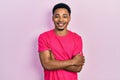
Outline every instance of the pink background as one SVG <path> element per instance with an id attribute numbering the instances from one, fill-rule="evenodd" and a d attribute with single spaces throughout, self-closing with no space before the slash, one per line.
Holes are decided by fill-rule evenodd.
<path id="1" fill-rule="evenodd" d="M 84 49 L 84 54 L 86 57 L 86 61 L 85 65 L 83 69 L 79 75 L 79 80 L 120 80 L 120 62 L 119 64 L 120 58 L 120 1 L 118 0 L 1 0 L 0 3 L 0 80 L 43 80 L 43 70 L 39 61 L 39 59 L 37 49 L 37 38 L 39 34 L 43 32 L 52 28 L 53 24 L 51 20 L 51 12 L 53 5 L 59 2 L 64 2 L 70 5 L 72 10 L 72 19 L 69 25 L 69 29 L 76 32 L 82 36 L 83 37 Z"/>

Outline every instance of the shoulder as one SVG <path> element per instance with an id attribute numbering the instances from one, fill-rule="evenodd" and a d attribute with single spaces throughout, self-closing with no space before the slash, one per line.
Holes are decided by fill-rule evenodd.
<path id="1" fill-rule="evenodd" d="M 70 31 L 71 35 L 75 38 L 80 38 L 81 40 L 81 35 L 74 32 Z"/>
<path id="2" fill-rule="evenodd" d="M 75 32 L 70 31 L 70 32 L 72 36 L 71 36 L 74 41 L 76 42 L 80 42 L 81 43 L 82 42 L 82 38 L 81 35 Z"/>
<path id="3" fill-rule="evenodd" d="M 75 42 L 76 45 L 82 45 L 83 41 L 81 35 L 74 32 L 70 32 L 72 33 L 72 37 Z"/>
<path id="4" fill-rule="evenodd" d="M 53 30 L 48 30 L 50 31 L 46 31 L 40 34 L 39 37 L 40 38 L 47 38 L 48 34 L 51 34 Z"/>

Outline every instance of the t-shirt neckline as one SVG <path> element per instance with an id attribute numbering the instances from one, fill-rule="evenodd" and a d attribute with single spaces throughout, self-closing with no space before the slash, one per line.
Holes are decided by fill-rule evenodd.
<path id="1" fill-rule="evenodd" d="M 67 33 L 67 34 L 63 36 L 60 36 L 56 34 L 54 29 L 52 30 L 56 37 L 61 38 L 67 37 L 70 33 L 69 29 Z"/>

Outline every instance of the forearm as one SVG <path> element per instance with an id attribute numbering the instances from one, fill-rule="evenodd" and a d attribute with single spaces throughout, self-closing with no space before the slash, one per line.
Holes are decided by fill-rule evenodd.
<path id="1" fill-rule="evenodd" d="M 54 70 L 65 69 L 69 71 L 79 72 L 79 70 L 78 69 L 82 67 L 74 67 L 77 66 L 81 65 L 81 62 L 80 55 L 75 56 L 73 59 L 61 61 L 62 60 L 56 60 L 53 55 L 52 52 L 51 54 L 49 50 L 45 50 L 47 51 L 44 51 L 39 54 L 42 65 L 44 69 L 49 70 Z"/>
<path id="2" fill-rule="evenodd" d="M 73 72 L 80 72 L 82 70 L 82 66 L 81 65 L 79 66 L 70 66 L 65 68 L 64 70 L 70 71 Z"/>
<path id="3" fill-rule="evenodd" d="M 53 55 L 49 50 L 45 50 L 47 51 L 40 52 L 39 56 L 40 58 L 41 63 L 44 69 L 49 70 L 54 70 L 65 69 L 65 68 L 70 66 L 75 65 L 75 64 L 74 60 L 70 59 L 72 60 L 56 60 Z"/>
<path id="4" fill-rule="evenodd" d="M 74 66 L 70 66 L 66 68 L 65 69 L 65 70 L 73 72 L 80 72 L 81 71 L 85 61 L 84 56 L 80 56 L 79 54 L 77 55 L 74 57 L 73 56 L 73 60 L 75 58 L 77 58 L 77 60 L 79 64 L 73 65 Z M 80 61 L 78 60 L 81 59 Z"/>
<path id="5" fill-rule="evenodd" d="M 58 61 L 60 60 L 51 60 L 53 59 L 50 60 L 45 63 L 43 63 L 43 65 L 44 69 L 49 70 L 55 70 L 64 69 L 68 67 L 73 65 L 72 60 Z"/>

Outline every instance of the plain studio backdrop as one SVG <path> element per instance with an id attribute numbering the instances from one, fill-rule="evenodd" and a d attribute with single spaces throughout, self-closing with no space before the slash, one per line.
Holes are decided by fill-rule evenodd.
<path id="1" fill-rule="evenodd" d="M 86 60 L 85 64 L 83 69 L 78 75 L 79 80 L 120 80 L 120 47 L 120 1 L 118 0 L 1 0 L 0 3 L 0 80 L 43 80 L 44 78 L 43 69 L 40 63 L 38 54 L 37 49 L 37 39 L 40 33 L 51 29 L 55 27 L 54 26 L 51 18 L 52 16 L 52 9 L 55 4 L 61 2 L 67 3 L 71 8 L 72 10 L 72 16 L 71 14 L 72 19 L 68 27 L 71 30 L 81 35 L 83 39 L 83 49 Z"/>

